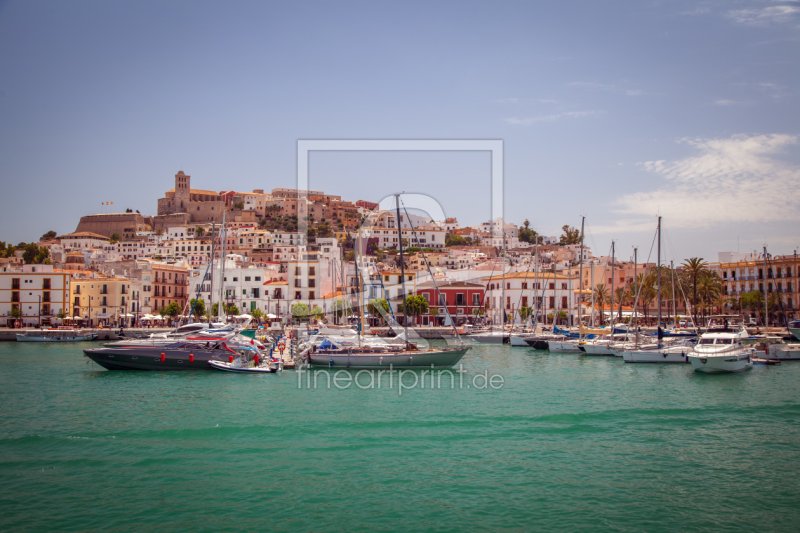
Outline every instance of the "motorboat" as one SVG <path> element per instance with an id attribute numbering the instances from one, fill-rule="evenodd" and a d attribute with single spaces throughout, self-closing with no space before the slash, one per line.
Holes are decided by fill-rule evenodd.
<path id="1" fill-rule="evenodd" d="M 790 322 L 788 326 L 788 331 L 793 335 L 796 340 L 800 341 L 800 320 L 795 320 Z"/>
<path id="2" fill-rule="evenodd" d="M 98 337 L 96 333 L 82 331 L 70 328 L 60 329 L 36 330 L 26 330 L 25 332 L 16 334 L 16 338 L 17 342 L 85 342 L 94 340 Z"/>
<path id="3" fill-rule="evenodd" d="M 243 336 L 235 331 L 222 334 L 187 334 L 181 337 L 153 337 L 142 339 L 133 339 L 104 343 L 101 348 L 87 349 L 83 353 L 93 361 L 110 370 L 176 370 L 209 369 L 209 361 L 214 360 L 222 361 L 229 360 L 231 355 L 238 356 L 237 348 L 252 348 L 263 358 L 268 355 L 267 347 L 259 341 Z"/>
<path id="4" fill-rule="evenodd" d="M 250 356 L 251 349 L 239 349 L 239 357 L 230 357 L 228 361 L 211 360 L 207 363 L 214 369 L 227 372 L 250 373 L 275 373 L 283 371 L 284 364 L 281 358 L 269 356 L 265 359 L 260 359 L 257 353 Z"/>
<path id="5" fill-rule="evenodd" d="M 689 360 L 695 370 L 708 373 L 739 372 L 752 368 L 753 364 L 752 358 L 755 353 L 755 348 L 744 346 L 743 341 L 749 336 L 744 324 L 742 317 L 721 315 L 709 317 L 707 330 L 700 336 L 699 341 L 688 355 Z"/>

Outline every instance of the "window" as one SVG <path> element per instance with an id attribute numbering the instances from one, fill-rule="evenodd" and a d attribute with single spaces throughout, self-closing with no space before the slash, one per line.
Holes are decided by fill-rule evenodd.
<path id="1" fill-rule="evenodd" d="M 234 282 L 238 281 L 238 277 L 234 277 L 233 280 Z"/>
<path id="2" fill-rule="evenodd" d="M 301 275 L 301 267 L 297 266 L 295 268 L 295 275 L 297 276 Z"/>
<path id="3" fill-rule="evenodd" d="M 509 290 L 511 289 L 510 285 L 510 281 L 509 283 L 507 283 L 506 289 Z"/>
<path id="4" fill-rule="evenodd" d="M 510 309 L 511 305 L 510 300 L 510 296 L 507 296 L 506 299 L 506 309 Z"/>
<path id="5" fill-rule="evenodd" d="M 524 307 L 528 307 L 528 298 L 527 296 L 523 296 L 521 300 L 521 306 Z"/>
<path id="6" fill-rule="evenodd" d="M 478 293 L 473 293 L 472 304 L 474 306 L 479 306 L 480 304 L 480 294 Z"/>
<path id="7" fill-rule="evenodd" d="M 251 281 L 251 277 L 249 276 L 247 276 L 243 279 L 246 281 Z"/>
<path id="8" fill-rule="evenodd" d="M 310 291 L 309 294 L 309 299 L 313 300 L 314 298 L 315 300 L 315 291 Z"/>
<path id="9" fill-rule="evenodd" d="M 562 288 L 564 290 L 568 289 L 567 288 L 567 283 L 562 283 L 561 289 Z"/>
<path id="10" fill-rule="evenodd" d="M 461 293 L 457 293 L 456 296 L 456 302 L 455 302 L 457 306 L 461 306 L 466 305 L 466 303 L 465 294 Z"/>
<path id="11" fill-rule="evenodd" d="M 295 279 L 294 281 L 294 285 L 297 289 L 298 288 L 302 287 L 300 279 Z"/>
<path id="12" fill-rule="evenodd" d="M 75 288 L 75 294 L 81 294 L 80 289 L 81 286 L 80 285 L 76 285 Z"/>
<path id="13" fill-rule="evenodd" d="M 302 293 L 300 291 L 296 291 L 295 294 L 295 299 L 298 300 L 302 299 Z"/>
<path id="14" fill-rule="evenodd" d="M 554 290 L 555 288 L 555 283 L 549 283 L 549 289 Z"/>
<path id="15" fill-rule="evenodd" d="M 261 276 L 255 276 L 254 279 L 254 281 L 261 281 Z"/>
<path id="16" fill-rule="evenodd" d="M 308 286 L 311 287 L 315 287 L 315 279 L 311 278 L 307 281 L 309 282 Z"/>
<path id="17" fill-rule="evenodd" d="M 42 302 L 50 302 L 50 293 L 49 291 L 47 292 L 43 292 Z"/>
<path id="18" fill-rule="evenodd" d="M 562 308 L 566 308 L 568 307 L 567 298 L 568 297 L 564 296 L 562 298 Z"/>
<path id="19" fill-rule="evenodd" d="M 522 285 L 522 289 L 524 290 L 528 289 L 528 286 L 527 282 L 523 282 Z"/>
<path id="20" fill-rule="evenodd" d="M 43 281 L 43 289 L 45 290 L 49 290 L 51 287 L 51 279 L 49 278 L 44 278 Z"/>
<path id="21" fill-rule="evenodd" d="M 549 299 L 549 306 L 551 309 L 555 307 L 555 298 L 554 296 L 550 296 Z"/>
<path id="22" fill-rule="evenodd" d="M 314 266 L 310 266 L 309 269 L 309 275 L 313 276 L 314 274 L 315 276 L 315 268 Z"/>
<path id="23" fill-rule="evenodd" d="M 12 278 L 12 290 L 19 290 L 20 288 L 20 279 L 18 278 Z"/>

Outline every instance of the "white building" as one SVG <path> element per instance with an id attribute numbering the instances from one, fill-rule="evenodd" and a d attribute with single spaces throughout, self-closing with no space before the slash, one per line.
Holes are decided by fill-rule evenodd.
<path id="1" fill-rule="evenodd" d="M 16 268 L 8 266 L 3 268 L 0 272 L 0 323 L 6 325 L 12 322 L 11 309 L 19 309 L 21 316 L 20 321 L 27 326 L 52 325 L 56 322 L 56 315 L 62 312 L 69 314 L 70 288 L 70 273 L 65 271 L 55 271 L 52 265 L 25 265 Z"/>
<path id="2" fill-rule="evenodd" d="M 578 324 L 575 306 L 577 302 L 574 292 L 575 278 L 549 272 L 539 273 L 538 277 L 532 272 L 517 272 L 504 275 L 505 279 L 501 276 L 495 275 L 484 280 L 488 287 L 485 298 L 485 302 L 487 309 L 487 317 L 491 318 L 494 324 L 503 322 L 501 308 L 505 310 L 507 314 L 513 316 L 513 323 L 521 323 L 519 312 L 520 307 L 531 307 L 534 312 L 539 309 L 539 322 L 543 322 L 548 315 L 558 314 L 562 311 L 566 312 L 569 325 Z M 503 281 L 507 285 L 503 291 Z M 549 324 L 553 319 L 548 319 Z"/>

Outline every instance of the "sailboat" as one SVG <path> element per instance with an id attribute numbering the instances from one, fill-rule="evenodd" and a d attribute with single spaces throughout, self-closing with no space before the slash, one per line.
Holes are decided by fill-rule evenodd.
<path id="1" fill-rule="evenodd" d="M 662 302 L 661 279 L 661 240 L 662 218 L 659 215 L 657 229 L 657 344 L 644 347 L 636 345 L 632 348 L 621 352 L 624 363 L 688 363 L 692 345 L 684 342 L 668 345 L 663 342 L 663 332 L 661 326 L 661 306 Z"/>
<path id="2" fill-rule="evenodd" d="M 455 366 L 471 348 L 467 344 L 457 344 L 454 348 L 432 349 L 424 347 L 421 342 L 409 342 L 408 318 L 409 314 L 404 309 L 404 318 L 403 331 L 398 342 L 388 343 L 381 345 L 363 342 L 363 331 L 359 331 L 357 336 L 358 346 L 344 346 L 332 341 L 318 345 L 304 344 L 300 349 L 306 362 L 311 366 L 335 368 L 369 369 L 442 368 Z M 395 195 L 396 203 L 398 245 L 399 243 L 402 296 L 406 298 L 404 256 L 399 195 Z M 436 288 L 437 295 L 441 296 L 426 258 L 426 265 Z M 394 326 L 399 326 L 390 315 L 383 315 L 388 322 L 392 322 Z M 363 296 L 363 288 L 359 287 L 359 294 Z M 359 240 L 363 229 L 359 228 Z M 443 307 L 449 316 L 447 306 Z M 360 306 L 363 314 L 363 301 Z M 460 339 L 456 329 L 456 336 Z M 382 315 L 384 310 L 379 309 Z"/>

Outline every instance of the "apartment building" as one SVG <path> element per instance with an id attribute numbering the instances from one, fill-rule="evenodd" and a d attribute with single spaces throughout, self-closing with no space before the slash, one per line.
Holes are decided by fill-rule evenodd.
<path id="1" fill-rule="evenodd" d="M 52 325 L 58 314 L 62 312 L 69 315 L 70 287 L 70 272 L 54 269 L 52 265 L 5 265 L 0 271 L 0 320 L 5 325 L 13 324 L 12 309 L 18 309 L 21 315 L 20 320 L 26 326 Z"/>
<path id="2" fill-rule="evenodd" d="M 104 324 L 117 323 L 121 320 L 125 320 L 127 315 L 131 297 L 131 282 L 126 278 L 105 276 L 95 273 L 88 273 L 73 280 L 70 305 L 73 316 L 88 319 L 88 325 L 93 326 Z"/>

